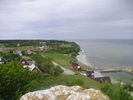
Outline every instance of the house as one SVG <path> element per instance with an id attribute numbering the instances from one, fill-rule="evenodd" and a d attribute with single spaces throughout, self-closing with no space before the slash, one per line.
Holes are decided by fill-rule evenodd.
<path id="1" fill-rule="evenodd" d="M 28 50 L 26 51 L 27 55 L 35 54 L 35 52 L 31 50 Z"/>
<path id="2" fill-rule="evenodd" d="M 35 61 L 28 59 L 23 59 L 25 58 L 21 59 L 20 63 L 23 65 L 28 65 L 35 64 Z"/>
<path id="3" fill-rule="evenodd" d="M 1 44 L 0 45 L 0 51 L 3 51 L 5 48 L 5 46 Z"/>
<path id="4" fill-rule="evenodd" d="M 90 71 L 86 71 L 87 76 L 90 77 L 91 77 L 94 72 L 93 70 L 88 70 Z"/>
<path id="5" fill-rule="evenodd" d="M 34 72 L 41 73 L 41 70 L 34 64 L 30 64 L 32 65 L 26 65 L 22 66 L 25 68 L 29 68 L 29 70 Z"/>
<path id="6" fill-rule="evenodd" d="M 25 59 L 23 59 L 19 62 L 23 65 L 30 65 L 28 61 Z"/>
<path id="7" fill-rule="evenodd" d="M 5 62 L 4 58 L 1 56 L 0 57 L 0 64 L 4 64 Z"/>
<path id="8" fill-rule="evenodd" d="M 46 42 L 40 42 L 40 46 L 42 46 L 46 49 L 48 49 L 48 46 Z"/>
<path id="9" fill-rule="evenodd" d="M 79 71 L 77 70 L 81 70 L 81 68 L 79 64 L 75 62 L 71 62 L 71 67 L 72 65 L 73 69 Z"/>
<path id="10" fill-rule="evenodd" d="M 38 51 L 43 51 L 48 49 L 48 46 L 46 42 L 40 42 L 40 47 L 37 48 Z"/>
<path id="11" fill-rule="evenodd" d="M 2 59 L 2 57 L 0 57 L 0 64 L 3 64 L 4 63 Z"/>
<path id="12" fill-rule="evenodd" d="M 100 72 L 96 71 L 94 71 L 94 74 L 93 72 L 91 77 L 96 80 L 101 80 L 102 77 L 104 77 Z"/>
<path id="13" fill-rule="evenodd" d="M 95 71 L 91 70 L 86 72 L 87 76 L 97 81 L 102 82 L 107 82 L 111 83 L 111 81 L 110 77 L 106 76 L 103 76 L 99 71 Z"/>
<path id="14" fill-rule="evenodd" d="M 73 66 L 73 69 L 77 71 L 81 70 L 81 67 L 79 66 Z"/>
<path id="15" fill-rule="evenodd" d="M 23 56 L 24 55 L 29 55 L 34 54 L 36 53 L 32 50 L 26 50 L 22 51 Z"/>
<path id="16" fill-rule="evenodd" d="M 21 56 L 23 55 L 21 50 L 13 50 L 13 54 L 17 54 Z"/>
<path id="17" fill-rule="evenodd" d="M 41 72 L 41 70 L 35 65 L 35 61 L 27 59 L 26 61 L 26 59 L 22 59 L 20 62 L 24 68 L 29 68 L 30 71 L 37 72 Z"/>
<path id="18" fill-rule="evenodd" d="M 40 46 L 42 47 L 38 47 L 37 50 L 40 51 L 44 51 L 45 50 L 44 46 Z"/>

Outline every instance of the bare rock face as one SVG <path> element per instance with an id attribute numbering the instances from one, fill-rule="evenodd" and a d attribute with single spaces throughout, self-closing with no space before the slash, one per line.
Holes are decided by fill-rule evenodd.
<path id="1" fill-rule="evenodd" d="M 101 91 L 93 89 L 84 89 L 79 86 L 68 87 L 66 86 L 58 85 L 60 86 L 56 86 L 46 90 L 37 91 L 33 92 L 30 92 L 22 96 L 20 100 L 111 100 L 108 97 L 104 95 Z"/>

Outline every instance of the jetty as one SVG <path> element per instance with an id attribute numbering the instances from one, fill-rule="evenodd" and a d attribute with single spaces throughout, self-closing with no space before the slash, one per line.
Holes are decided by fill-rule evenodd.
<path id="1" fill-rule="evenodd" d="M 98 71 L 103 73 L 104 72 L 122 72 L 124 70 L 120 69 L 95 69 Z"/>
<path id="2" fill-rule="evenodd" d="M 94 69 L 102 73 L 111 72 L 126 72 L 133 73 L 133 68 L 111 68 L 107 69 Z"/>

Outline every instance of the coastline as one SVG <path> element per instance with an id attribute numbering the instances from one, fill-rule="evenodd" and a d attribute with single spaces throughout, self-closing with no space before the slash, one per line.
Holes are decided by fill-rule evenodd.
<path id="1" fill-rule="evenodd" d="M 86 53 L 84 52 L 86 51 L 81 50 L 79 53 L 79 54 L 76 58 L 78 61 L 80 63 L 88 67 L 89 68 L 94 69 L 96 68 L 92 66 L 91 63 L 88 62 Z M 111 81 L 113 84 L 118 83 L 118 81 L 112 78 L 111 77 Z M 101 73 L 102 74 L 106 76 L 105 74 Z"/>
<path id="2" fill-rule="evenodd" d="M 97 70 L 104 76 L 109 76 L 111 80 L 111 83 L 114 84 L 119 83 L 119 80 L 117 79 L 121 79 L 122 80 L 121 84 L 125 84 L 131 81 L 129 80 L 131 79 L 128 79 L 124 76 L 122 75 L 125 75 L 131 77 L 132 75 L 130 74 L 133 74 L 133 66 L 124 66 L 118 67 L 120 66 L 116 67 L 118 66 L 114 67 L 109 67 L 101 69 L 95 66 L 92 66 L 90 62 L 91 61 L 87 59 L 89 55 L 87 54 L 89 53 L 85 52 L 82 48 L 81 51 L 80 51 L 78 56 L 76 57 L 78 61 L 82 66 L 83 64 L 83 68 L 84 70 L 84 66 L 85 64 L 85 69 L 90 70 Z M 112 72 L 111 71 L 115 73 L 116 74 L 110 75 L 108 72 Z M 100 70 L 105 70 L 106 71 L 106 70 L 108 71 L 106 72 L 104 73 Z M 113 75 L 117 75 L 115 76 L 113 78 Z M 119 72 L 121 73 L 116 73 Z"/>
<path id="3" fill-rule="evenodd" d="M 87 56 L 83 50 L 82 49 L 79 53 L 79 55 L 75 58 L 77 59 L 79 63 L 81 63 L 89 68 L 94 69 L 94 68 L 87 60 Z"/>

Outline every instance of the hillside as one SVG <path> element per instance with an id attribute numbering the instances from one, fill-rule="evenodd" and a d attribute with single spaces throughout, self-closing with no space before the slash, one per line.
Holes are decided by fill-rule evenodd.
<path id="1" fill-rule="evenodd" d="M 2 44 L 5 46 L 3 51 L 0 51 L 0 56 L 3 57 L 5 62 L 2 64 L 0 64 L 0 80 L 1 78 L 0 85 L 0 99 L 9 100 L 16 100 L 20 99 L 20 97 L 26 93 L 33 91 L 42 90 L 44 90 L 58 85 L 73 86 L 77 85 L 83 87 L 81 88 L 87 89 L 92 88 L 100 90 L 105 94 L 112 100 L 132 100 L 132 99 L 128 92 L 129 87 L 122 86 L 119 84 L 115 84 L 113 85 L 109 83 L 101 83 L 90 78 L 85 76 L 81 75 L 79 71 L 74 70 L 70 63 L 72 61 L 77 61 L 76 58 L 80 50 L 80 48 L 77 44 L 73 42 L 50 40 L 46 41 L 40 40 L 34 41 L 36 40 L 30 41 L 22 40 L 8 41 L 7 41 L 3 40 L 5 41 L 0 41 L 0 44 Z M 25 59 L 34 63 L 41 71 L 41 73 L 39 73 L 32 71 L 27 68 L 23 68 L 23 64 L 21 64 L 21 59 Z M 68 75 L 64 74 L 62 69 L 59 67 L 61 66 L 65 68 L 74 72 L 76 74 L 72 75 Z M 30 54 L 23 53 L 20 57 L 20 51 L 27 52 L 27 51 L 31 50 Z M 59 64 L 60 66 L 55 67 L 53 63 L 52 64 L 53 61 Z M 19 50 L 19 54 L 13 54 L 14 49 L 15 50 Z M 87 66 L 80 65 L 82 69 Z M 44 49 L 40 48 L 38 47 L 45 47 Z"/>

